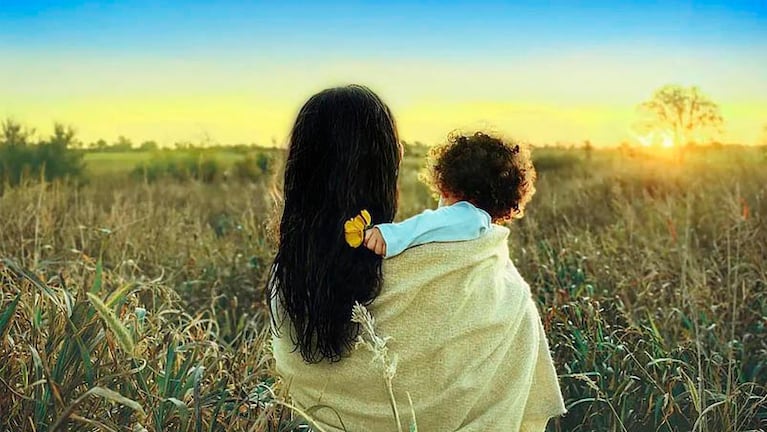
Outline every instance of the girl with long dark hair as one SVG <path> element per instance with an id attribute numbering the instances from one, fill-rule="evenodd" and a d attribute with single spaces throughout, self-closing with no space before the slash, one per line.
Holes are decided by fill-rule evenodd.
<path id="1" fill-rule="evenodd" d="M 396 127 L 389 108 L 370 90 L 361 86 L 354 85 L 324 90 L 310 98 L 300 111 L 291 133 L 284 179 L 284 207 L 279 230 L 280 246 L 272 268 L 270 288 L 292 324 L 291 339 L 307 362 L 338 361 L 356 337 L 356 326 L 350 321 L 353 302 L 367 304 L 378 295 L 381 285 L 381 258 L 367 250 L 349 248 L 344 241 L 343 223 L 362 208 L 370 209 L 374 223 L 392 222 L 397 208 L 397 174 L 401 157 Z"/>
<path id="2" fill-rule="evenodd" d="M 269 279 L 274 336 L 273 351 L 277 370 L 296 405 L 306 410 L 325 431 L 389 431 L 405 429 L 399 420 L 413 410 L 420 431 L 544 431 L 549 419 L 565 410 L 541 320 L 529 288 L 508 257 L 508 228 L 493 224 L 477 239 L 459 242 L 431 243 L 409 249 L 383 262 L 382 257 L 365 247 L 349 247 L 344 234 L 345 223 L 366 208 L 374 224 L 392 222 L 397 206 L 397 179 L 401 155 L 395 123 L 387 106 L 369 89 L 355 85 L 324 90 L 310 98 L 300 111 L 292 129 L 284 177 L 284 209 L 280 223 L 279 246 Z M 353 348 L 363 338 L 361 345 L 374 351 Z"/>

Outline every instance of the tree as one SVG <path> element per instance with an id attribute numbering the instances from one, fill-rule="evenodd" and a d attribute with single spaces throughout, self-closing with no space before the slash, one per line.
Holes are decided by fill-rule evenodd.
<path id="1" fill-rule="evenodd" d="M 96 141 L 89 144 L 89 149 L 99 151 L 103 151 L 107 149 L 108 145 L 108 144 L 104 139 L 100 139 Z"/>
<path id="2" fill-rule="evenodd" d="M 180 141 L 174 143 L 174 148 L 177 150 L 191 150 L 196 148 L 194 144 L 190 141 Z"/>
<path id="3" fill-rule="evenodd" d="M 116 142 L 112 145 L 111 150 L 118 152 L 123 152 L 132 150 L 133 144 L 131 140 L 121 135 Z"/>
<path id="4" fill-rule="evenodd" d="M 696 86 L 686 87 L 678 85 L 666 85 L 656 90 L 651 99 L 639 105 L 638 109 L 642 118 L 634 127 L 644 136 L 655 134 L 671 138 L 673 144 L 679 146 L 694 142 L 709 141 L 717 134 L 721 132 L 723 121 L 719 106 L 711 100 Z"/>
<path id="5" fill-rule="evenodd" d="M 585 151 L 587 160 L 591 160 L 591 158 L 593 150 L 593 145 L 590 140 L 585 140 L 583 143 L 583 150 Z"/>
<path id="6" fill-rule="evenodd" d="M 0 145 L 10 147 L 8 148 L 26 146 L 35 132 L 34 129 L 28 129 L 24 127 L 19 123 L 10 118 L 3 121 L 0 134 Z"/>
<path id="7" fill-rule="evenodd" d="M 43 173 L 46 180 L 68 177 L 75 178 L 82 173 L 82 152 L 72 149 L 76 143 L 75 132 L 72 128 L 56 124 L 52 135 L 47 139 L 33 141 L 33 131 L 12 120 L 6 120 L 2 125 L 0 132 L 0 193 L 4 183 L 13 186 L 27 180 L 36 181 Z"/>
<path id="8" fill-rule="evenodd" d="M 159 148 L 158 144 L 154 141 L 145 141 L 140 145 L 139 149 L 142 151 L 155 151 Z"/>
<path id="9" fill-rule="evenodd" d="M 83 156 L 82 152 L 72 150 L 78 146 L 75 129 L 58 123 L 54 125 L 54 132 L 48 139 L 38 143 L 36 160 L 37 164 L 36 171 L 42 170 L 45 176 L 46 180 L 50 181 L 57 178 L 70 177 L 74 178 L 80 176 L 83 170 Z"/>
<path id="10" fill-rule="evenodd" d="M 33 156 L 29 150 L 29 145 L 35 130 L 27 129 L 14 120 L 9 118 L 3 121 L 0 133 L 0 192 L 2 189 L 2 184 L 8 182 L 15 185 L 25 173 L 29 171 L 29 166 L 33 161 Z"/>

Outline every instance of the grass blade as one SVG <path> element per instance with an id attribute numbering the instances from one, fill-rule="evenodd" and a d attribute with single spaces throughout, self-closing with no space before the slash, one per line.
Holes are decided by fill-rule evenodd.
<path id="1" fill-rule="evenodd" d="M 77 346 L 86 376 L 86 383 L 93 385 L 95 375 L 92 364 L 89 351 L 84 344 L 79 331 L 71 319 L 68 319 L 67 322 Z"/>
<path id="2" fill-rule="evenodd" d="M 131 335 L 129 331 L 115 315 L 113 311 L 106 306 L 97 296 L 91 293 L 87 293 L 89 300 L 115 336 L 119 345 L 126 353 L 133 354 L 135 346 Z"/>
<path id="3" fill-rule="evenodd" d="M 200 390 L 204 367 L 199 365 L 195 368 L 194 375 L 194 384 L 193 388 L 194 402 L 195 426 L 195 432 L 202 432 L 202 420 L 201 397 L 201 392 Z"/>
<path id="4" fill-rule="evenodd" d="M 123 405 L 137 412 L 142 418 L 146 416 L 146 414 L 142 406 L 137 402 L 124 396 L 118 392 L 102 387 L 94 387 L 87 391 L 66 408 L 66 409 L 53 425 L 51 430 L 54 431 L 63 426 L 64 422 L 71 416 L 78 405 L 87 398 L 92 395 Z"/>
<path id="5" fill-rule="evenodd" d="M 106 302 L 106 306 L 111 309 L 118 303 L 124 299 L 126 295 L 132 291 L 136 284 L 132 283 L 129 283 L 124 285 L 117 290 L 110 294 Z"/>
<path id="6" fill-rule="evenodd" d="M 21 267 L 11 260 L 3 259 L 1 262 L 10 269 L 19 277 L 27 280 L 44 294 L 56 305 L 60 307 L 62 306 L 59 299 L 53 291 L 33 273 Z"/>
<path id="7" fill-rule="evenodd" d="M 19 292 L 12 302 L 7 306 L 0 316 L 0 341 L 5 337 L 5 332 L 9 326 L 14 316 L 15 311 L 18 304 L 21 296 L 21 292 Z"/>
<path id="8" fill-rule="evenodd" d="M 98 259 L 96 267 L 96 273 L 93 284 L 89 292 L 96 295 L 101 289 L 103 282 L 103 268 L 102 259 Z"/>

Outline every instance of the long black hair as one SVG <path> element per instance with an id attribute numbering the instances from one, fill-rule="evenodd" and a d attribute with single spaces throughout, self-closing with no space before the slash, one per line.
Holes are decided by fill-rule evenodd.
<path id="1" fill-rule="evenodd" d="M 344 240 L 343 223 L 365 208 L 371 213 L 373 223 L 392 222 L 397 208 L 397 175 L 401 156 L 396 126 L 390 110 L 375 93 L 363 86 L 351 85 L 325 90 L 311 97 L 301 109 L 292 129 L 284 175 L 284 207 L 279 230 L 279 246 L 269 278 L 270 295 L 277 298 L 292 326 L 291 339 L 306 362 L 338 361 L 355 339 L 359 328 L 350 321 L 353 302 L 370 303 L 380 292 L 382 258 L 363 247 L 353 249 Z M 278 331 L 282 323 L 278 323 L 272 310 L 273 323 Z"/>

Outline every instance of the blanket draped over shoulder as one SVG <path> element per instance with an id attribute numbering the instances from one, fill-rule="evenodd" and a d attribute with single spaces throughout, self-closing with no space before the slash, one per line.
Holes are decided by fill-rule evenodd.
<path id="1" fill-rule="evenodd" d="M 429 244 L 409 249 L 397 257 L 383 262 L 384 285 L 381 293 L 368 308 L 375 320 L 376 334 L 391 338 L 388 342 L 389 354 L 397 357 L 397 371 L 392 381 L 393 391 L 403 424 L 403 430 L 407 430 L 411 411 L 406 392 L 412 397 L 418 428 L 421 432 L 454 431 L 543 431 L 548 420 L 565 412 L 559 385 L 539 313 L 529 287 L 508 258 L 508 229 L 494 225 L 484 236 L 472 241 Z M 277 370 L 284 379 L 294 403 L 304 408 L 320 405 L 330 407 L 312 410 L 313 416 L 325 430 L 341 431 L 339 416 L 347 431 L 397 431 L 381 366 L 372 362 L 373 353 L 360 347 L 336 363 L 306 364 L 290 340 L 290 323 L 285 321 L 272 341 Z"/>

